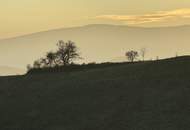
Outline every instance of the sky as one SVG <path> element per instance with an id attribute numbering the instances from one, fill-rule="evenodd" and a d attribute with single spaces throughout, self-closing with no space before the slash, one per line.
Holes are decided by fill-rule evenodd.
<path id="1" fill-rule="evenodd" d="M 147 27 L 158 26 L 169 26 L 186 25 L 190 23 L 190 0 L 0 0 L 0 39 L 8 38 L 35 32 L 39 32 L 41 31 L 67 27 L 87 25 L 88 24 L 115 24 L 133 26 L 143 26 Z"/>

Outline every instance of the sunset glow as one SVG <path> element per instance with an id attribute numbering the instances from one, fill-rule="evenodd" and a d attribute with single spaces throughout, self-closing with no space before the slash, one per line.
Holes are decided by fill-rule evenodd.
<path id="1" fill-rule="evenodd" d="M 171 26 L 189 24 L 190 20 L 189 16 L 190 14 L 190 0 L 169 0 L 165 1 L 155 0 L 156 1 L 148 0 L 98 0 L 94 1 L 90 0 L 42 0 L 0 0 L 0 17 L 1 21 L 0 28 L 0 38 L 6 38 L 36 32 L 58 28 L 67 27 L 77 26 L 91 24 L 116 24 L 142 26 Z"/>

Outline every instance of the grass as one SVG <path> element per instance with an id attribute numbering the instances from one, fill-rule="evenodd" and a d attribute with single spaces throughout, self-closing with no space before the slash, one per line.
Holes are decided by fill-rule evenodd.
<path id="1" fill-rule="evenodd" d="M 29 73 L 23 76 L 3 77 L 0 78 L 0 129 L 3 130 L 189 130 L 190 128 L 190 70 L 190 57 L 187 56 L 183 57 L 157 61 L 147 62 L 141 62 L 133 64 L 124 63 L 115 65 L 111 65 L 102 67 L 88 68 L 70 72 L 47 72 Z"/>

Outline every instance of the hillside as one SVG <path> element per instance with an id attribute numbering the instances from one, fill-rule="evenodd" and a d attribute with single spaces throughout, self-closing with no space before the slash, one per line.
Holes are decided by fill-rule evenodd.
<path id="1" fill-rule="evenodd" d="M 92 62 L 117 61 L 121 61 L 125 60 L 124 55 L 127 50 L 134 49 L 138 50 L 143 47 L 146 47 L 148 51 L 147 52 L 146 59 L 155 59 L 156 56 L 159 56 L 160 58 L 169 57 L 175 56 L 177 51 L 179 55 L 189 54 L 190 50 L 189 46 L 190 40 L 189 36 L 190 32 L 190 26 L 163 27 L 157 28 L 153 28 L 131 27 L 127 26 L 105 25 L 89 25 L 85 26 L 69 28 L 64 28 L 36 33 L 18 37 L 7 39 L 0 40 L 0 57 L 2 65 L 13 65 L 17 66 L 21 68 L 26 68 L 26 65 L 33 63 L 33 61 L 41 57 L 48 51 L 56 49 L 56 44 L 58 40 L 71 40 L 75 42 L 79 49 L 84 60 L 78 62 Z"/>
<path id="2" fill-rule="evenodd" d="M 46 73 L 30 74 L 22 76 L 2 77 L 0 79 L 0 129 L 5 130 L 19 130 L 23 129 L 30 130 L 85 130 L 121 130 L 125 129 L 146 130 L 177 130 L 181 129 L 186 130 L 190 129 L 190 113 L 189 109 L 190 103 L 188 99 L 190 98 L 190 77 L 189 79 L 190 71 L 190 57 L 183 57 L 158 61 L 130 64 L 122 64 L 101 68 L 83 70 L 69 73 L 60 72 L 58 73 Z"/>

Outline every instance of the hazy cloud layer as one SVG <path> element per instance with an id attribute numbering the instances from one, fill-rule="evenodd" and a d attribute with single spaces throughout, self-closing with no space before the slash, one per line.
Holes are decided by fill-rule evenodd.
<path id="1" fill-rule="evenodd" d="M 96 16 L 95 19 L 100 19 L 111 20 L 115 21 L 126 22 L 128 24 L 139 24 L 155 22 L 159 22 L 171 20 L 182 19 L 190 18 L 190 8 L 186 8 L 188 9 L 179 9 L 168 11 L 161 11 L 149 14 L 135 15 L 104 15 Z"/>

